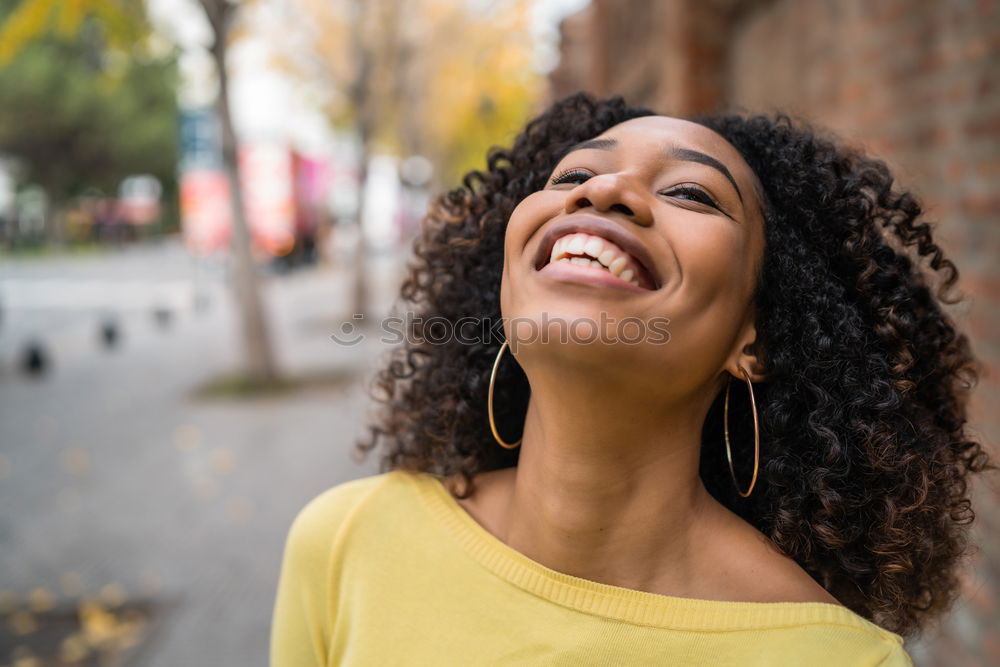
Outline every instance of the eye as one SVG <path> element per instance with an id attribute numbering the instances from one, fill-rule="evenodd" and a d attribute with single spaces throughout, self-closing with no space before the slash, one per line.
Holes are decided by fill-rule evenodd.
<path id="1" fill-rule="evenodd" d="M 721 211 L 721 209 L 714 199 L 703 190 L 699 188 L 691 186 L 682 186 L 660 193 L 665 195 L 698 202 L 717 209 Z"/>
<path id="2" fill-rule="evenodd" d="M 551 185 L 565 184 L 566 183 L 579 184 L 589 179 L 593 175 L 588 172 L 578 169 L 569 169 L 559 173 L 552 178 Z"/>

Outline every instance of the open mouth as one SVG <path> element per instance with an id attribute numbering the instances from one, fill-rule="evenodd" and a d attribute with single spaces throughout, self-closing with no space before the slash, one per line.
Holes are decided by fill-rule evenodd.
<path id="1" fill-rule="evenodd" d="M 541 243 L 536 256 L 535 269 L 539 270 L 551 263 L 568 263 L 604 271 L 625 282 L 642 289 L 651 290 L 659 289 L 661 283 L 654 271 L 647 251 L 638 241 L 613 222 L 594 216 L 586 216 L 575 219 L 571 218 L 558 223 L 547 231 Z"/>
<path id="2" fill-rule="evenodd" d="M 651 282 L 645 279 L 644 270 L 634 258 L 610 241 L 593 235 L 580 232 L 569 234 L 557 240 L 554 245 L 548 263 L 565 262 L 604 270 L 630 284 L 647 289 L 654 289 Z"/>

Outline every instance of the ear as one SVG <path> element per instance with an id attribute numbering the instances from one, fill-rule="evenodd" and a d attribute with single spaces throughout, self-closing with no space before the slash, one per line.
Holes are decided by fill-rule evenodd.
<path id="1" fill-rule="evenodd" d="M 748 321 L 737 338 L 737 342 L 723 368 L 738 380 L 746 380 L 740 368 L 745 369 L 749 375 L 751 382 L 758 382 L 765 381 L 764 369 L 761 357 L 763 351 L 757 338 L 755 325 L 752 321 Z"/>

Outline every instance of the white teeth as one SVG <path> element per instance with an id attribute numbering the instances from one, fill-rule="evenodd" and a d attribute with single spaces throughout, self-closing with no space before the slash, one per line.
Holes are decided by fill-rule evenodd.
<path id="1" fill-rule="evenodd" d="M 616 251 L 612 249 L 608 249 L 599 254 L 598 260 L 601 264 L 606 267 L 610 265 L 615 257 L 619 256 Z"/>
<path id="2" fill-rule="evenodd" d="M 581 266 L 585 266 L 607 270 L 633 285 L 639 286 L 638 280 L 633 277 L 633 272 L 631 269 L 621 270 L 626 262 L 625 258 L 620 257 L 613 262 L 611 268 L 605 266 L 596 260 L 589 259 L 585 257 L 562 257 L 551 261 L 556 262 L 566 262 Z M 616 270 L 621 273 L 615 273 Z"/>
<path id="3" fill-rule="evenodd" d="M 604 243 L 599 239 L 591 236 L 585 243 L 583 250 L 583 252 L 592 257 L 595 258 L 599 257 L 604 247 Z"/>
<path id="4" fill-rule="evenodd" d="M 564 261 L 577 265 L 604 269 L 626 282 L 640 286 L 634 268 L 625 268 L 633 262 L 629 256 L 612 244 L 608 248 L 606 240 L 584 233 L 573 233 L 556 240 L 554 244 L 550 258 L 550 262 Z"/>

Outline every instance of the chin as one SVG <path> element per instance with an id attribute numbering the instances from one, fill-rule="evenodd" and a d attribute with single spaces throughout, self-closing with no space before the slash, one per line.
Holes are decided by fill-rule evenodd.
<path id="1" fill-rule="evenodd" d="M 648 372 L 650 363 L 664 360 L 670 337 L 665 318 L 650 325 L 648 321 L 621 311 L 569 300 L 563 300 L 549 307 L 520 310 L 515 314 L 507 317 L 505 332 L 512 351 L 520 362 L 564 365 L 576 370 L 585 369 L 592 373 L 596 367 L 623 369 L 632 369 L 631 373 Z"/>

